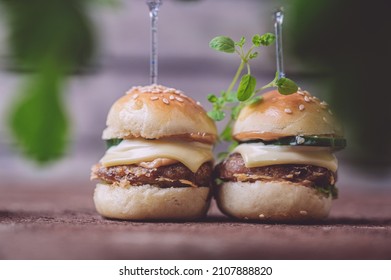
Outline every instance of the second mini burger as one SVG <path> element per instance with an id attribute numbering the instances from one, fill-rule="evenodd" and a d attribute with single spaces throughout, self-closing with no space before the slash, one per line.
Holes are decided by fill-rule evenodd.
<path id="1" fill-rule="evenodd" d="M 240 143 L 225 160 L 216 167 L 216 176 L 222 182 L 216 189 L 217 202 L 220 209 L 227 215 L 242 219 L 246 219 L 270 221 L 287 221 L 318 220 L 327 217 L 331 207 L 332 199 L 337 197 L 337 189 L 335 185 L 337 177 L 337 159 L 333 154 L 335 150 L 342 149 L 346 144 L 341 127 L 334 118 L 326 103 L 321 101 L 307 92 L 299 90 L 296 94 L 284 95 L 275 90 L 265 94 L 260 102 L 246 107 L 241 111 L 233 128 L 233 137 Z"/>

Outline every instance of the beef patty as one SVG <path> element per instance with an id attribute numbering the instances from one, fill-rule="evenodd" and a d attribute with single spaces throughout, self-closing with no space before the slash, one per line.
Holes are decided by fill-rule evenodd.
<path id="1" fill-rule="evenodd" d="M 91 176 L 91 179 L 99 179 L 110 184 L 117 183 L 128 185 L 142 185 L 147 184 L 156 185 L 160 187 L 196 187 L 200 186 L 205 187 L 211 187 L 213 168 L 212 162 L 205 162 L 194 174 L 191 170 L 181 163 L 177 163 L 170 165 L 153 168 L 146 168 L 136 165 L 122 165 L 109 167 L 105 167 L 100 164 L 93 165 Z"/>
<path id="2" fill-rule="evenodd" d="M 312 165 L 294 164 L 273 165 L 260 167 L 247 168 L 244 163 L 242 156 L 238 153 L 234 153 L 215 167 L 215 177 L 219 178 L 224 181 L 240 181 L 244 182 L 267 181 L 287 181 L 301 184 L 305 186 L 314 187 L 326 187 L 334 185 L 336 180 L 336 174 L 326 168 Z"/>

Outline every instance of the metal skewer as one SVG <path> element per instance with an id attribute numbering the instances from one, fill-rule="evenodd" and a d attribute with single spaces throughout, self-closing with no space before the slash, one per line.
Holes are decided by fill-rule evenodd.
<path id="1" fill-rule="evenodd" d="M 284 9 L 280 8 L 274 14 L 275 23 L 274 23 L 276 39 L 276 56 L 277 70 L 279 74 L 279 78 L 283 78 L 285 77 L 285 73 L 283 63 L 283 57 L 282 36 L 282 28 L 284 16 L 283 10 Z"/>
<path id="2" fill-rule="evenodd" d="M 146 4 L 148 5 L 150 18 L 151 22 L 151 30 L 150 28 L 151 36 L 150 59 L 150 83 L 153 84 L 157 84 L 158 72 L 158 36 L 157 31 L 158 31 L 157 27 L 158 15 L 159 9 L 162 4 L 162 0 L 146 0 Z"/>

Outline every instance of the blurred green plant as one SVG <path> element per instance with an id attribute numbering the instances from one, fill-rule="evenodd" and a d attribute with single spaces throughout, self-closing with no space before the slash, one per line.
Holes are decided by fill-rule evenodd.
<path id="1" fill-rule="evenodd" d="M 294 0 L 289 2 L 290 8 L 288 25 L 292 49 L 297 58 L 318 71 L 328 82 L 321 85 L 327 88 L 330 103 L 343 121 L 345 125 L 349 142 L 348 151 L 354 162 L 368 170 L 372 167 L 377 170 L 391 166 L 391 120 L 390 107 L 391 101 L 388 84 L 389 78 L 389 66 L 391 62 L 391 41 L 389 37 L 389 29 L 391 25 L 391 20 L 387 1 L 375 0 L 370 2 L 350 0 L 341 1 L 337 0 Z"/>
<path id="2" fill-rule="evenodd" d="M 89 17 L 89 9 L 91 5 L 103 5 L 113 7 L 119 7 L 121 0 L 0 0 L 0 11 L 4 17 L 9 36 L 8 40 L 11 69 L 27 72 L 22 78 L 21 85 L 9 110 L 8 123 L 17 145 L 24 154 L 41 164 L 46 164 L 63 156 L 69 141 L 69 122 L 63 100 L 64 89 L 70 74 L 80 72 L 87 68 L 91 62 L 96 46 L 94 29 Z"/>
<path id="3" fill-rule="evenodd" d="M 88 16 L 88 6 L 94 2 L 113 4 L 116 1 L 92 0 L 0 0 L 0 5 L 6 18 L 9 35 L 8 39 L 11 62 L 18 69 L 28 70 L 29 74 L 24 76 L 21 87 L 10 108 L 8 122 L 15 141 L 21 149 L 23 153 L 40 163 L 47 163 L 62 156 L 68 143 L 69 125 L 64 105 L 62 93 L 69 74 L 79 71 L 87 66 L 93 57 L 95 46 L 93 29 Z"/>

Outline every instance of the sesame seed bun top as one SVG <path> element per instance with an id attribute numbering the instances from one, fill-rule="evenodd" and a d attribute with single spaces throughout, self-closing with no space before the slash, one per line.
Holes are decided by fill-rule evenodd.
<path id="1" fill-rule="evenodd" d="M 159 85 L 142 86 L 134 87 L 129 90 L 126 95 L 117 100 L 112 106 L 107 117 L 107 127 L 103 132 L 102 139 L 109 139 L 118 138 L 123 139 L 142 138 L 149 139 L 172 138 L 177 138 L 190 141 L 196 141 L 213 144 L 217 138 L 217 131 L 214 121 L 207 116 L 205 111 L 199 103 L 188 97 L 178 90 Z"/>
<path id="2" fill-rule="evenodd" d="M 343 132 L 341 127 L 332 114 L 326 102 L 321 101 L 306 91 L 299 90 L 298 92 L 290 95 L 281 95 L 277 90 L 273 90 L 264 94 L 262 100 L 255 104 L 247 106 L 241 111 L 233 128 L 233 137 L 239 141 L 246 141 L 259 139 L 267 141 L 277 139 L 281 137 L 303 135 L 301 136 L 326 136 L 343 137 Z"/>

